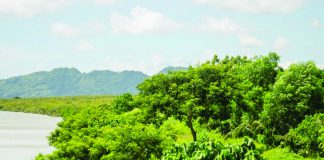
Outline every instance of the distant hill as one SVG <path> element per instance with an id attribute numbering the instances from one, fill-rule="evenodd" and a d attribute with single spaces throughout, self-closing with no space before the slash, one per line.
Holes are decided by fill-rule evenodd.
<path id="1" fill-rule="evenodd" d="M 26 75 L 18 76 L 2 80 L 0 80 L 0 98 L 25 97 L 39 97 L 62 96 L 92 95 L 117 95 L 129 92 L 134 94 L 138 92 L 136 86 L 149 76 L 139 71 L 129 71 L 115 72 L 108 70 L 97 70 L 87 73 L 82 73 L 78 70 L 74 68 L 57 68 L 50 71 L 42 71 L 33 73 Z M 187 70 L 187 67 L 177 67 L 169 66 L 160 71 L 159 73 L 167 73 L 170 71 Z"/>
<path id="2" fill-rule="evenodd" d="M 165 74 L 171 71 L 177 71 L 186 70 L 189 68 L 185 67 L 178 67 L 180 66 L 176 67 L 174 66 L 170 66 L 168 67 L 167 67 L 161 70 L 159 73 L 161 73 Z"/>
<path id="3" fill-rule="evenodd" d="M 99 71 L 93 71 L 89 73 L 82 73 L 78 70 L 74 68 L 58 68 L 48 72 L 43 71 L 21 76 L 14 77 L 4 80 L 0 80 L 0 97 L 4 98 L 19 97 L 37 97 L 60 96 L 85 95 L 98 95 L 103 94 L 116 95 L 128 92 L 133 93 L 137 93 L 136 86 L 149 76 L 141 72 L 135 71 L 129 71 L 115 72 L 107 70 Z"/>

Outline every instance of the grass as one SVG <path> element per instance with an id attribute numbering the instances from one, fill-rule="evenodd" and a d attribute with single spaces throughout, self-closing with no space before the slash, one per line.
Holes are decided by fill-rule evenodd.
<path id="1" fill-rule="evenodd" d="M 85 107 L 90 107 L 102 105 L 109 104 L 114 100 L 114 96 L 69 96 L 65 97 L 57 97 L 35 98 L 30 98 L 8 99 L 0 99 L 0 110 L 5 111 L 23 112 L 30 113 L 44 114 L 45 115 L 65 117 L 69 115 L 77 113 L 81 109 Z"/>
<path id="2" fill-rule="evenodd" d="M 274 148 L 269 150 L 268 150 L 263 153 L 262 156 L 267 159 L 272 160 L 310 160 L 313 158 L 305 158 L 301 156 L 294 153 L 290 152 L 288 148 Z"/>

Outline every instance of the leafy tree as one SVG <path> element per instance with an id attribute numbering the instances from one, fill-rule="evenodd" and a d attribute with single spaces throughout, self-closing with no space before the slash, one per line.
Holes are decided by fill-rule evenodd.
<path id="1" fill-rule="evenodd" d="M 295 127 L 303 120 L 306 115 L 314 115 L 312 114 L 323 112 L 324 108 L 323 98 L 324 92 L 324 78 L 322 72 L 311 62 L 296 64 L 289 67 L 289 69 L 283 72 L 275 83 L 272 91 L 268 93 L 265 97 L 265 101 L 263 114 L 262 121 L 266 126 L 269 136 L 274 135 L 283 135 L 287 133 L 290 129 Z"/>
<path id="2" fill-rule="evenodd" d="M 151 122 L 159 124 L 168 117 L 173 116 L 182 121 L 185 120 L 192 133 L 193 140 L 196 141 L 197 134 L 192 123 L 197 120 L 201 123 L 212 129 L 221 127 L 224 134 L 238 126 L 242 121 L 243 114 L 249 118 L 248 123 L 258 119 L 258 113 L 262 111 L 263 100 L 262 96 L 264 92 L 269 90 L 273 84 L 278 71 L 278 62 L 279 58 L 275 53 L 271 53 L 267 56 L 255 57 L 253 60 L 246 57 L 226 57 L 222 60 L 219 60 L 216 55 L 213 60 L 199 65 L 196 67 L 191 67 L 186 71 L 172 72 L 168 74 L 159 74 L 147 79 L 137 87 L 140 91 L 138 98 L 140 106 L 146 110 Z M 222 122 L 229 122 L 228 125 Z"/>
<path id="3" fill-rule="evenodd" d="M 141 101 L 142 107 L 146 109 L 152 121 L 156 124 L 160 124 L 169 117 L 174 116 L 181 120 L 186 119 L 186 121 L 191 130 L 194 140 L 196 140 L 196 134 L 193 128 L 192 124 L 194 116 L 196 116 L 196 110 L 194 110 L 196 105 L 196 101 L 195 97 L 191 95 L 191 90 L 194 85 L 190 85 L 190 82 L 193 83 L 185 72 L 176 72 L 168 74 L 161 74 L 154 76 L 143 83 L 139 86 L 140 91 L 139 100 Z"/>
<path id="4" fill-rule="evenodd" d="M 278 66 L 279 56 L 274 53 L 269 53 L 269 56 L 256 57 L 255 60 L 250 63 L 248 63 L 240 68 L 237 73 L 241 82 L 238 85 L 238 89 L 241 95 L 237 101 L 242 101 L 241 104 L 244 108 L 244 112 L 249 114 L 251 120 L 255 120 L 259 119 L 259 114 L 263 109 L 263 94 L 269 91 L 272 86 L 275 82 L 278 72 L 282 70 Z"/>

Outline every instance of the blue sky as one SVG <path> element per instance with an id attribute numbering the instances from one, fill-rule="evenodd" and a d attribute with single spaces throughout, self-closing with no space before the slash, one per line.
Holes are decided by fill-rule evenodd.
<path id="1" fill-rule="evenodd" d="M 311 60 L 317 63 L 319 67 L 324 68 L 324 0 L 229 0 L 225 1 L 219 0 L 156 0 L 152 1 L 132 0 L 38 0 L 0 0 L 0 79 L 23 74 L 60 67 L 74 67 L 83 72 L 88 72 L 92 70 L 103 70 L 107 69 L 115 71 L 130 70 L 139 70 L 152 75 L 168 65 L 181 66 L 193 65 L 211 58 L 213 54 L 217 54 L 221 57 L 228 55 L 245 55 L 250 56 L 265 55 L 271 52 L 277 52 L 281 57 L 281 65 L 285 67 L 292 63 Z"/>

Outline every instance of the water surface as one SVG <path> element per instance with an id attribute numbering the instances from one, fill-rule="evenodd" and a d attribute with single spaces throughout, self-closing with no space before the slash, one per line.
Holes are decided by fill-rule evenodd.
<path id="1" fill-rule="evenodd" d="M 0 159 L 7 160 L 28 160 L 32 159 L 39 153 L 49 153 L 55 149 L 48 145 L 47 137 L 51 131 L 55 129 L 58 122 L 61 121 L 61 118 L 42 115 L 25 113 L 0 111 Z"/>

